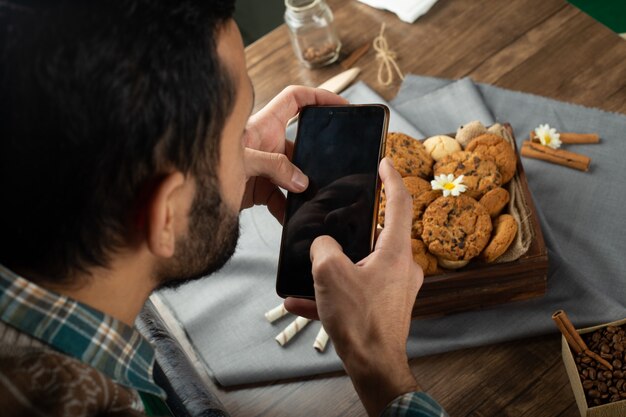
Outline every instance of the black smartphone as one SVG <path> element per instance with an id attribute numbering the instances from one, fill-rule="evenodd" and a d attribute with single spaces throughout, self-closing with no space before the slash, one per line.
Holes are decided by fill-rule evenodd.
<path id="1" fill-rule="evenodd" d="M 315 238 L 322 235 L 330 235 L 342 246 L 344 253 L 355 263 L 366 257 L 373 249 L 377 220 L 380 185 L 378 166 L 384 154 L 389 115 L 389 109 L 383 105 L 369 105 L 327 106 L 306 106 L 300 112 L 292 160 L 309 178 L 309 187 L 302 193 L 288 193 L 278 266 L 276 290 L 280 297 L 314 298 L 314 291 L 310 257 L 310 246 Z"/>

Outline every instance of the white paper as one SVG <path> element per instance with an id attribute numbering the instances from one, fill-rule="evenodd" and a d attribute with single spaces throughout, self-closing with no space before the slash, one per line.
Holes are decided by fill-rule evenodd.
<path id="1" fill-rule="evenodd" d="M 363 3 L 375 8 L 388 10 L 394 13 L 403 21 L 408 23 L 412 23 L 420 17 L 429 11 L 431 7 L 435 4 L 437 0 L 358 0 Z"/>

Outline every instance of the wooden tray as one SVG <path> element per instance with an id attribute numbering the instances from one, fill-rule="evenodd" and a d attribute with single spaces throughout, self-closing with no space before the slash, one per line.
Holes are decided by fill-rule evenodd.
<path id="1" fill-rule="evenodd" d="M 530 299 L 544 295 L 547 288 L 548 255 L 535 206 L 528 188 L 527 179 L 515 144 L 517 159 L 517 170 L 516 175 L 519 179 L 524 197 L 531 214 L 531 225 L 534 237 L 528 251 L 515 261 L 503 263 L 489 264 L 473 259 L 469 265 L 457 271 L 451 271 L 444 274 L 426 277 L 413 309 L 413 318 L 422 318 L 443 315 L 482 308 L 499 304 Z M 505 125 L 509 130 L 513 134 L 510 125 Z"/>

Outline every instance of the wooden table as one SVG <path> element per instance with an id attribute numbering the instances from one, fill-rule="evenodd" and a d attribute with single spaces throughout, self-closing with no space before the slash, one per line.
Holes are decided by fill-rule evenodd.
<path id="1" fill-rule="evenodd" d="M 345 55 L 374 38 L 383 22 L 387 23 L 386 36 L 391 46 L 399 55 L 398 65 L 407 73 L 452 78 L 470 76 L 476 81 L 612 111 L 626 113 L 626 41 L 572 6 L 561 0 L 441 0 L 413 25 L 403 23 L 392 14 L 373 9 L 355 1 L 330 0 Z M 560 337 L 554 335 L 436 355 L 412 360 L 411 367 L 420 385 L 443 405 L 451 416 L 574 416 L 578 413 L 560 355 Z M 214 388 L 227 410 L 234 416 L 360 416 L 365 414 L 348 377 L 340 373 L 331 375 L 228 389 Z M 247 48 L 248 69 L 256 91 L 256 110 L 260 108 L 288 84 L 317 85 L 343 69 L 338 64 L 319 70 L 308 70 L 298 63 L 292 51 L 286 28 L 284 24 Z M 371 49 L 356 65 L 364 68 L 360 78 L 375 89 L 386 99 L 394 98 L 400 84 L 398 80 L 390 87 L 382 88 L 377 84 L 375 52 Z"/>

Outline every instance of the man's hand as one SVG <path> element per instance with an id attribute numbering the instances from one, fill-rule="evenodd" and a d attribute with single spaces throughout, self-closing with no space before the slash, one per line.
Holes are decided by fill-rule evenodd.
<path id="1" fill-rule="evenodd" d="M 412 308 L 418 291 L 423 281 L 423 271 L 412 259 L 410 236 L 412 213 L 411 198 L 400 177 L 386 158 L 380 164 L 379 173 L 385 187 L 387 202 L 385 227 L 378 238 L 374 252 L 357 264 L 353 264 L 336 241 L 328 236 L 319 236 L 311 245 L 311 255 L 316 301 L 290 298 L 284 303 L 287 309 L 296 314 L 320 319 L 331 338 L 347 372 L 350 376 L 361 399 L 370 415 L 378 415 L 386 405 L 397 396 L 417 389 L 417 384 L 409 369 L 406 353 L 406 342 L 409 330 Z"/>
<path id="2" fill-rule="evenodd" d="M 294 143 L 285 140 L 285 130 L 288 120 L 299 113 L 300 109 L 307 105 L 343 105 L 348 103 L 342 97 L 325 90 L 299 86 L 291 86 L 286 88 L 257 113 L 249 118 L 244 139 L 245 149 L 245 163 L 248 180 L 242 202 L 242 209 L 248 208 L 254 205 L 265 204 L 277 220 L 282 222 L 284 213 L 285 198 L 279 188 L 281 187 L 293 192 L 302 192 L 308 187 L 308 178 L 296 167 L 290 161 Z"/>

